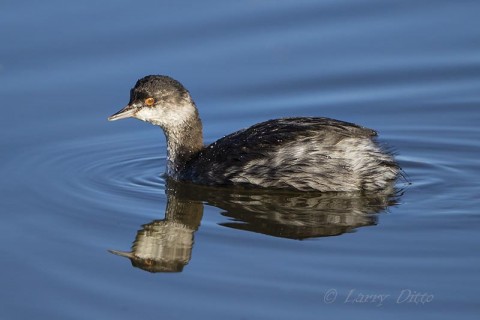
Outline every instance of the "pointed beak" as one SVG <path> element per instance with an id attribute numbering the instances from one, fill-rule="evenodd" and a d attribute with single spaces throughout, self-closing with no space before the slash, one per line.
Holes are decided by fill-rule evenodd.
<path id="1" fill-rule="evenodd" d="M 132 254 L 134 253 L 121 251 L 115 250 L 107 250 L 111 253 L 115 255 L 116 255 L 129 258 L 130 259 L 132 259 L 136 257 Z"/>
<path id="2" fill-rule="evenodd" d="M 126 118 L 132 117 L 135 115 L 136 107 L 130 104 L 128 105 L 116 113 L 112 115 L 108 118 L 109 121 L 113 121 Z"/>

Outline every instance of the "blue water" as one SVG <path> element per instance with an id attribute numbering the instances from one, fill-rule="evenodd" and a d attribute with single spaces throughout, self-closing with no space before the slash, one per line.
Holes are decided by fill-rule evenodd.
<path id="1" fill-rule="evenodd" d="M 476 1 L 258 1 L 120 1 L 78 2 L 53 1 L 33 2 L 3 1 L 0 5 L 0 76 L 1 81 L 0 191 L 2 222 L 0 226 L 0 319 L 192 319 L 292 319 L 347 318 L 476 319 L 480 311 L 479 296 L 480 160 L 480 3 Z M 281 195 L 274 193 L 239 194 L 234 192 L 174 185 L 165 180 L 165 140 L 160 129 L 132 119 L 108 124 L 106 118 L 128 103 L 129 90 L 138 78 L 148 74 L 168 74 L 187 86 L 200 109 L 206 142 L 263 120 L 287 116 L 326 116 L 360 124 L 379 131 L 380 141 L 394 150 L 410 184 L 399 182 L 400 193 L 394 197 L 360 198 L 338 195 L 333 196 Z M 141 262 L 112 254 L 107 250 L 120 250 L 126 255 L 141 251 L 151 257 Z"/>

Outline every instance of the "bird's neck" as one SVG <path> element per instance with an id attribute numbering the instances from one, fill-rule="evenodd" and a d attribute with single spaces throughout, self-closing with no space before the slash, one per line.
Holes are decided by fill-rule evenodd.
<path id="1" fill-rule="evenodd" d="M 197 114 L 195 117 L 186 121 L 183 126 L 176 128 L 172 128 L 168 130 L 164 130 L 167 141 L 167 174 L 175 179 L 178 179 L 187 162 L 197 153 L 203 148 L 203 143 L 202 124 L 200 119 Z"/>

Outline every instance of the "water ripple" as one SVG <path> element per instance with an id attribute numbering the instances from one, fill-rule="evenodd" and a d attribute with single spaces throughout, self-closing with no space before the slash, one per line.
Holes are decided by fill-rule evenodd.
<path id="1" fill-rule="evenodd" d="M 92 202 L 102 205 L 109 203 L 113 204 L 120 199 L 124 202 L 129 199 L 156 199 L 164 193 L 164 180 L 162 176 L 165 166 L 165 156 L 157 146 L 144 140 L 139 144 L 132 140 L 119 139 L 115 137 L 100 137 L 94 140 L 90 139 L 52 143 L 48 145 L 24 150 L 23 154 L 11 162 L 21 161 L 24 171 L 20 179 L 30 181 L 43 181 L 43 183 L 30 183 L 30 187 L 38 194 L 51 198 L 53 193 L 56 199 L 66 197 L 78 200 Z"/>

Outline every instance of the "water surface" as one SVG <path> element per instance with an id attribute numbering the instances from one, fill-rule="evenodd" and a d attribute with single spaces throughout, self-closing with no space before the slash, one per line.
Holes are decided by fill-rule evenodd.
<path id="1" fill-rule="evenodd" d="M 480 41 L 479 4 L 474 1 L 251 1 L 236 2 L 115 1 L 70 3 L 55 1 L 27 4 L 7 0 L 0 7 L 1 45 L 0 66 L 2 107 L 0 149 L 0 190 L 2 207 L 0 317 L 4 319 L 130 319 L 176 319 L 195 318 L 272 319 L 367 318 L 382 316 L 390 318 L 475 319 L 479 312 L 479 229 L 480 184 L 477 178 L 480 167 Z M 106 118 L 128 102 L 128 94 L 135 81 L 146 74 L 167 74 L 180 80 L 190 91 L 200 110 L 206 143 L 259 121 L 286 116 L 328 116 L 377 129 L 382 143 L 393 149 L 411 184 L 400 183 L 401 192 L 373 197 L 263 193 L 248 194 L 172 184 L 165 180 L 165 139 L 159 129 L 131 119 L 108 124 Z M 146 259 L 128 259 L 133 251 Z"/>

